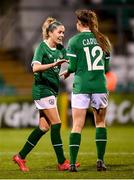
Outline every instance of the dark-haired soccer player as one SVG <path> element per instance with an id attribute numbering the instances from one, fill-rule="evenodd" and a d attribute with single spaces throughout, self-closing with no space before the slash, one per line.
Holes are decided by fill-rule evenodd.
<path id="1" fill-rule="evenodd" d="M 72 97 L 71 100 L 72 107 L 73 125 L 70 137 L 69 148 L 70 146 L 70 171 L 78 171 L 75 165 L 80 144 L 81 140 L 81 132 L 85 122 L 86 112 L 90 104 L 93 109 L 94 116 L 96 129 L 96 143 L 98 160 L 97 161 L 97 171 L 105 171 L 106 167 L 104 163 L 104 157 L 107 139 L 107 134 L 105 120 L 106 108 L 108 104 L 108 94 L 106 86 L 106 80 L 105 73 L 107 72 L 109 65 L 111 46 L 109 41 L 107 37 L 106 37 L 99 31 L 97 17 L 94 11 L 88 10 L 77 10 L 76 13 L 77 21 L 76 25 L 79 33 L 71 38 L 68 44 L 68 48 L 69 66 L 67 71 L 60 74 L 67 78 L 71 73 L 75 73 L 74 77 Z"/>

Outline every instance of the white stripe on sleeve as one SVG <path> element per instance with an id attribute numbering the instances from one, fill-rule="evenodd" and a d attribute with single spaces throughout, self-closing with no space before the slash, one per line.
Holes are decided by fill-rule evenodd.
<path id="1" fill-rule="evenodd" d="M 40 63 L 42 62 L 37 61 L 33 61 L 31 64 L 32 67 L 34 63 L 42 64 Z"/>
<path id="2" fill-rule="evenodd" d="M 67 53 L 66 55 L 68 56 L 75 57 L 77 56 L 74 54 Z"/>

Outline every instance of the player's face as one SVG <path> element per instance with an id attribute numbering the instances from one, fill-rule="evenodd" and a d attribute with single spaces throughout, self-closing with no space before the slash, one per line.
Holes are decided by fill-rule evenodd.
<path id="1" fill-rule="evenodd" d="M 63 25 L 58 26 L 56 29 L 55 28 L 53 32 L 50 32 L 50 37 L 54 44 L 60 44 L 58 43 L 62 44 L 64 36 L 65 28 Z"/>

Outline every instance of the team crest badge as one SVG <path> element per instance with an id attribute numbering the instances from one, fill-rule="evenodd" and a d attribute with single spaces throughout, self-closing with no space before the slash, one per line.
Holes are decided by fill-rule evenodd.
<path id="1" fill-rule="evenodd" d="M 49 99 L 49 104 L 54 105 L 54 99 Z"/>

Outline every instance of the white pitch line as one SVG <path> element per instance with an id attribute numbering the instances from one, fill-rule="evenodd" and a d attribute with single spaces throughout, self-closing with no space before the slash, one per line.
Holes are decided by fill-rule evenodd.
<path id="1" fill-rule="evenodd" d="M 106 155 L 123 155 L 121 156 L 130 155 L 134 155 L 134 152 L 117 152 L 119 153 L 115 152 L 107 152 Z M 51 155 L 51 153 L 43 152 L 32 152 L 32 154 L 37 155 Z M 92 156 L 96 155 L 96 153 L 90 152 L 79 152 L 79 155 L 92 155 Z M 0 152 L 0 155 L 11 155 L 16 154 L 16 152 Z M 68 154 L 68 152 L 64 152 L 67 154 Z"/>

